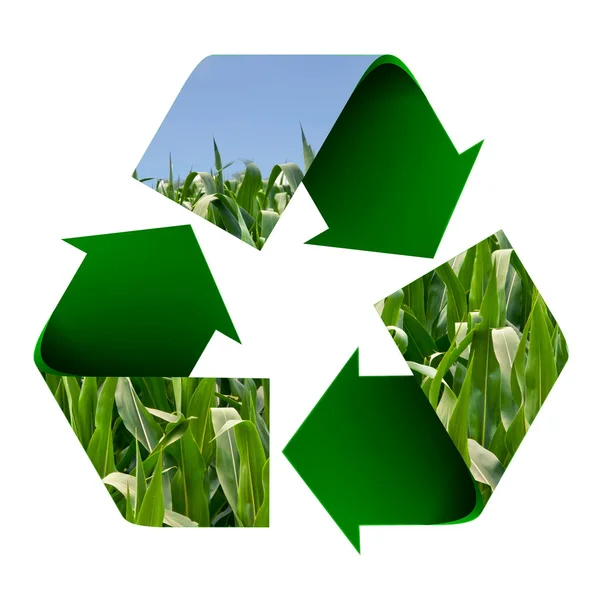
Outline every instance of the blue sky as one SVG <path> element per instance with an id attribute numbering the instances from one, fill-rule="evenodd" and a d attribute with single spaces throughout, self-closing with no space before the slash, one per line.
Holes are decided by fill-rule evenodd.
<path id="1" fill-rule="evenodd" d="M 216 139 L 224 164 L 236 159 L 249 159 L 257 163 L 265 178 L 276 163 L 295 162 L 304 170 L 300 128 L 301 121 L 308 141 L 317 152 L 363 73 L 376 57 L 369 56 L 285 55 L 280 56 L 258 55 L 234 56 L 220 55 L 208 57 L 200 63 L 189 77 L 137 167 L 139 177 L 167 178 L 169 152 L 172 156 L 175 176 L 185 177 L 190 170 L 209 171 L 213 165 L 212 136 Z M 243 162 L 238 160 L 226 171 L 227 175 L 243 169 Z"/>

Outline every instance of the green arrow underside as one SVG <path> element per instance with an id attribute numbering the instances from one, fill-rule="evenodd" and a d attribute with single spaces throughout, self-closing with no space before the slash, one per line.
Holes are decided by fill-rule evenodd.
<path id="1" fill-rule="evenodd" d="M 238 341 L 237 334 L 191 227 L 181 226 L 86 237 L 67 240 L 70 244 L 86 252 L 86 256 L 49 320 L 38 342 L 34 360 L 41 371 L 63 374 L 80 374 L 102 376 L 188 376 L 216 330 Z"/>
<path id="2" fill-rule="evenodd" d="M 405 66 L 395 57 L 385 56 L 375 61 L 359 83 L 315 158 L 304 179 L 304 185 L 327 223 L 329 229 L 307 242 L 311 244 L 425 257 L 433 257 L 456 205 L 481 146 L 480 142 L 462 154 L 458 153 L 420 87 Z"/>
<path id="3" fill-rule="evenodd" d="M 469 470 L 413 376 L 359 377 L 359 359 L 356 351 L 285 448 L 284 454 L 355 548 L 360 551 L 359 525 L 392 525 L 439 524 L 471 520 L 479 514 L 482 503 Z"/>

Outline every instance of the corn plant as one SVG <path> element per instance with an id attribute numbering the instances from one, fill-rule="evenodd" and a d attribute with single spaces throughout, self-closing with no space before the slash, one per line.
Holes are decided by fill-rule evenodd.
<path id="1" fill-rule="evenodd" d="M 415 375 L 420 378 L 421 387 L 480 486 L 484 502 L 488 500 L 567 361 L 568 349 L 561 330 L 504 234 L 498 232 L 390 296 L 377 305 L 384 322 Z"/>
<path id="2" fill-rule="evenodd" d="M 123 516 L 129 521 L 140 525 L 178 527 L 211 526 L 266 527 L 269 523 L 269 380 L 142 377 L 72 377 L 43 374 L 46 382 L 80 442 Z"/>
<path id="3" fill-rule="evenodd" d="M 296 163 L 281 163 L 272 168 L 268 179 L 264 179 L 258 166 L 253 161 L 245 161 L 244 171 L 235 174 L 229 179 L 224 179 L 224 171 L 234 163 L 223 165 L 217 142 L 213 140 L 214 158 L 214 170 L 207 172 L 190 171 L 183 181 L 179 178 L 175 180 L 173 174 L 173 164 L 169 156 L 169 176 L 167 180 L 161 179 L 156 181 L 155 190 L 171 200 L 213 223 L 254 247 L 261 249 L 302 180 L 304 174 Z M 301 128 L 305 172 L 314 159 L 314 153 Z M 139 181 L 146 182 L 154 180 L 148 178 Z M 133 177 L 138 179 L 136 170 Z"/>

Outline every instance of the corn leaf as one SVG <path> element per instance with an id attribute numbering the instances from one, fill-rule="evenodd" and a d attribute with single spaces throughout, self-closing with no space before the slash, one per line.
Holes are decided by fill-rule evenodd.
<path id="1" fill-rule="evenodd" d="M 175 406 L 177 413 L 182 413 L 182 377 L 173 377 L 172 380 L 173 393 L 175 404 Z"/>
<path id="2" fill-rule="evenodd" d="M 471 343 L 477 329 L 475 327 L 470 330 L 458 345 L 456 345 L 456 338 L 453 342 L 450 348 L 445 354 L 438 366 L 436 370 L 436 374 L 432 381 L 428 396 L 431 404 L 435 409 L 438 405 L 438 400 L 443 378 L 450 368 L 459 358 L 464 351 Z"/>
<path id="3" fill-rule="evenodd" d="M 136 446 L 136 467 L 135 471 L 136 491 L 134 515 L 138 515 L 147 489 L 144 465 L 141 455 L 139 444 L 137 438 L 135 442 Z"/>
<path id="4" fill-rule="evenodd" d="M 98 399 L 95 416 L 95 430 L 90 440 L 87 450 L 88 456 L 101 478 L 116 470 L 114 459 L 114 453 L 112 431 L 111 424 L 115 393 L 118 378 L 114 377 L 107 377 L 101 387 Z"/>
<path id="5" fill-rule="evenodd" d="M 305 136 L 304 130 L 301 125 L 301 131 L 303 151 L 304 167 L 304 172 L 307 172 L 314 159 L 314 152 L 311 146 L 308 142 Z"/>
<path id="6" fill-rule="evenodd" d="M 449 386 L 445 385 L 443 389 L 442 395 L 436 409 L 436 413 L 447 431 L 450 418 L 458 401 L 456 395 Z"/>
<path id="7" fill-rule="evenodd" d="M 130 492 L 129 485 L 127 485 L 126 494 L 126 512 L 125 517 L 127 521 L 134 524 L 135 522 L 135 518 L 132 505 L 132 501 Z"/>
<path id="8" fill-rule="evenodd" d="M 501 249 L 492 253 L 492 264 L 494 269 L 494 273 L 496 281 L 496 287 L 498 311 L 495 327 L 503 327 L 506 323 L 507 306 L 506 293 L 506 284 L 510 263 L 512 253 L 512 249 Z"/>
<path id="9" fill-rule="evenodd" d="M 263 467 L 262 480 L 264 495 L 262 504 L 256 516 L 254 523 L 254 527 L 269 527 L 269 513 L 270 509 L 269 484 L 270 479 L 269 470 L 269 461 L 268 457 Z"/>
<path id="10" fill-rule="evenodd" d="M 528 422 L 532 423 L 557 378 L 557 370 L 552 347 L 551 339 L 546 320 L 546 308 L 539 294 L 532 307 L 529 352 L 525 372 L 526 394 L 525 415 Z"/>
<path id="11" fill-rule="evenodd" d="M 62 379 L 68 405 L 68 413 L 71 426 L 78 438 L 81 442 L 79 420 L 79 408 L 78 408 L 80 392 L 80 385 L 78 380 L 76 377 L 68 376 L 64 376 Z"/>
<path id="12" fill-rule="evenodd" d="M 472 246 L 465 253 L 457 275 L 460 282 L 466 292 L 470 290 L 473 274 L 476 251 L 476 246 Z"/>
<path id="13" fill-rule="evenodd" d="M 401 289 L 386 298 L 383 307 L 381 315 L 383 321 L 386 326 L 399 326 L 400 311 L 403 303 L 404 293 L 402 289 Z"/>
<path id="14" fill-rule="evenodd" d="M 425 377 L 434 378 L 437 373 L 436 369 L 427 365 L 423 365 L 412 361 L 407 361 L 407 365 L 411 368 L 412 371 L 420 374 Z"/>
<path id="15" fill-rule="evenodd" d="M 476 481 L 489 485 L 492 491 L 495 489 L 504 472 L 504 468 L 500 462 L 494 454 L 480 445 L 476 440 L 468 439 L 468 446 L 471 463 L 470 468 L 472 474 Z"/>
<path id="16" fill-rule="evenodd" d="M 180 458 L 179 469 L 173 479 L 172 485 L 173 509 L 201 526 L 210 526 L 210 518 L 208 501 L 204 491 L 204 478 L 206 470 L 206 466 L 196 442 L 189 428 L 180 439 Z"/>
<path id="17" fill-rule="evenodd" d="M 198 527 L 198 523 L 193 521 L 184 515 L 171 510 L 165 510 L 165 514 L 164 516 L 163 523 L 171 527 Z"/>
<path id="18" fill-rule="evenodd" d="M 422 324 L 408 311 L 404 311 L 403 322 L 403 329 L 408 337 L 408 347 L 405 353 L 405 359 L 420 363 L 424 363 L 426 358 L 438 350 L 435 342 Z"/>
<path id="19" fill-rule="evenodd" d="M 448 262 L 438 267 L 435 271 L 444 284 L 447 294 L 447 309 L 446 316 L 447 330 L 449 339 L 453 339 L 456 333 L 456 324 L 465 320 L 468 312 L 465 291 L 453 269 Z"/>
<path id="20" fill-rule="evenodd" d="M 557 370 L 557 374 L 559 376 L 568 358 L 568 348 L 563 334 L 558 325 L 555 325 L 552 336 L 552 344 L 555 360 Z"/>
<path id="21" fill-rule="evenodd" d="M 490 452 L 495 455 L 502 465 L 505 467 L 507 466 L 510 458 L 506 443 L 506 430 L 502 421 L 502 419 L 498 424 L 494 433 L 494 435 L 489 445 Z"/>
<path id="22" fill-rule="evenodd" d="M 98 398 L 97 379 L 94 377 L 84 377 L 77 405 L 78 418 L 77 419 L 79 427 L 78 431 L 80 440 L 84 448 L 87 449 L 94 430 L 94 425 L 95 409 Z"/>
<path id="23" fill-rule="evenodd" d="M 518 410 L 519 406 L 513 399 L 511 388 L 511 376 L 516 356 L 520 341 L 518 334 L 510 327 L 505 327 L 492 330 L 492 341 L 495 355 L 499 365 L 502 383 L 501 396 L 501 416 L 505 429 L 509 427 Z"/>
<path id="24" fill-rule="evenodd" d="M 472 342 L 470 362 L 473 366 L 469 420 L 471 436 L 483 446 L 488 448 L 501 417 L 501 394 L 502 382 L 499 364 L 494 353 L 490 328 L 483 328 L 475 331 Z"/>
<path id="25" fill-rule="evenodd" d="M 215 401 L 216 381 L 214 378 L 205 378 L 200 381 L 188 403 L 187 412 L 187 417 L 195 417 L 190 426 L 190 430 L 196 442 L 206 464 L 210 463 L 214 457 L 215 452 L 214 431 L 211 416 L 210 409 L 216 405 Z"/>
<path id="26" fill-rule="evenodd" d="M 213 428 L 216 433 L 216 471 L 224 493 L 230 506 L 236 511 L 238 504 L 238 493 L 240 466 L 240 458 L 234 433 L 231 431 L 225 431 L 221 436 L 219 433 L 227 422 L 232 421 L 241 421 L 241 417 L 235 409 L 228 407 L 222 408 L 211 408 L 211 413 Z"/>
<path id="27" fill-rule="evenodd" d="M 204 188 L 204 193 L 208 195 L 215 194 L 219 192 L 216 180 L 210 173 L 204 172 L 198 172 L 196 175 L 196 179 L 200 179 Z"/>
<path id="28" fill-rule="evenodd" d="M 449 420 L 447 430 L 450 437 L 466 463 L 469 467 L 471 462 L 469 453 L 468 442 L 469 410 L 469 404 L 471 392 L 471 384 L 473 369 L 473 363 L 471 362 L 459 395 Z"/>
<path id="29" fill-rule="evenodd" d="M 161 410 L 161 411 L 170 412 L 171 408 L 167 396 L 165 383 L 163 377 L 143 377 L 141 380 L 144 390 L 144 395 L 149 397 L 149 402 L 144 403 L 146 406 Z"/>
<path id="30" fill-rule="evenodd" d="M 511 456 L 514 456 L 528 429 L 528 425 L 525 416 L 525 407 L 523 403 L 519 408 L 512 422 L 506 432 L 505 441 L 506 448 Z"/>
<path id="31" fill-rule="evenodd" d="M 175 414 L 152 408 L 147 408 L 148 412 L 153 416 L 170 423 L 176 423 L 180 421 L 183 416 L 181 413 L 175 413 Z"/>
<path id="32" fill-rule="evenodd" d="M 425 292 L 423 279 L 419 278 L 404 288 L 404 302 L 410 309 L 413 315 L 423 327 L 426 327 L 427 320 L 425 312 Z"/>
<path id="33" fill-rule="evenodd" d="M 472 312 L 480 309 L 487 286 L 490 272 L 492 271 L 492 265 L 491 252 L 488 240 L 486 239 L 476 245 L 475 256 L 469 294 L 469 310 Z"/>
<path id="34" fill-rule="evenodd" d="M 427 287 L 426 310 L 426 328 L 435 340 L 446 330 L 446 308 L 445 308 L 447 297 L 445 285 L 437 273 L 433 271 Z"/>
<path id="35" fill-rule="evenodd" d="M 300 168 L 294 163 L 283 163 L 274 166 L 271 171 L 265 192 L 267 196 L 268 196 L 276 181 L 278 176 L 283 173 L 290 187 L 291 194 L 294 194 L 303 179 L 303 174 Z"/>
<path id="36" fill-rule="evenodd" d="M 241 381 L 234 379 L 229 380 L 233 391 L 241 401 L 240 415 L 243 420 L 248 420 L 252 422 L 256 425 L 256 400 L 257 390 L 253 380 L 248 378 Z"/>
<path id="37" fill-rule="evenodd" d="M 260 236 L 266 240 L 270 235 L 273 230 L 279 219 L 279 214 L 275 211 L 271 209 L 267 209 L 262 211 L 261 209 L 258 221 L 260 228 Z"/>
<path id="38" fill-rule="evenodd" d="M 119 377 L 115 393 L 115 404 L 126 428 L 134 437 L 139 440 L 146 449 L 151 452 L 162 436 L 162 430 L 141 402 L 134 389 L 130 379 L 123 377 Z"/>
<path id="39" fill-rule="evenodd" d="M 165 450 L 170 446 L 181 439 L 189 428 L 190 424 L 196 421 L 195 416 L 188 419 L 181 418 L 178 422 L 169 424 L 166 429 L 165 433 L 153 449 L 148 458 L 150 458 Z"/>
<path id="40" fill-rule="evenodd" d="M 216 142 L 213 137 L 213 145 L 214 155 L 215 167 L 217 174 L 215 178 L 215 181 L 217 185 L 217 193 L 224 193 L 223 170 L 223 166 L 221 156 Z"/>
<path id="41" fill-rule="evenodd" d="M 129 492 L 131 503 L 135 503 L 137 489 L 136 478 L 133 476 L 125 473 L 113 472 L 103 478 L 104 485 L 115 487 L 125 498 Z"/>
<path id="42" fill-rule="evenodd" d="M 150 483 L 147 488 L 145 493 L 139 510 L 136 514 L 136 524 L 141 525 L 158 527 L 162 526 L 165 513 L 162 484 L 163 480 L 161 465 L 162 465 L 162 456 L 159 454 L 158 464 L 153 473 Z"/>
<path id="43" fill-rule="evenodd" d="M 231 420 L 226 422 L 217 434 L 217 438 L 231 434 L 231 430 L 235 430 L 235 439 L 239 454 L 238 500 L 236 514 L 243 526 L 252 526 L 256 517 L 257 513 L 263 502 L 264 494 L 262 483 L 262 474 L 266 458 L 256 427 L 252 422 L 245 420 Z"/>
<path id="44" fill-rule="evenodd" d="M 257 164 L 250 162 L 246 164 L 245 173 L 236 198 L 238 206 L 246 211 L 255 218 L 260 208 L 256 200 L 257 191 L 262 188 L 262 176 Z"/>

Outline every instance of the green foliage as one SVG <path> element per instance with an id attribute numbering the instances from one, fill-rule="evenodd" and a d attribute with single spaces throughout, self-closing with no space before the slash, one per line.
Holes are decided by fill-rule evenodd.
<path id="1" fill-rule="evenodd" d="M 238 379 L 135 377 L 65 377 L 43 374 L 45 380 L 123 516 L 130 522 L 141 525 L 178 527 L 197 526 L 225 526 L 264 527 L 269 525 L 269 483 L 268 478 L 269 432 L 268 428 L 269 400 L 268 380 Z"/>
<path id="2" fill-rule="evenodd" d="M 165 180 L 158 179 L 155 184 L 155 190 L 175 202 L 232 234 L 250 245 L 259 249 L 263 246 L 300 183 L 304 175 L 300 167 L 294 163 L 284 163 L 273 166 L 268 179 L 264 179 L 258 166 L 250 161 L 246 161 L 243 172 L 236 173 L 229 179 L 224 179 L 224 170 L 234 163 L 223 164 L 217 144 L 213 139 L 214 155 L 214 172 L 198 172 L 192 171 L 183 179 L 174 180 L 172 163 L 169 156 L 169 178 Z M 301 127 L 301 133 L 305 171 L 309 168 L 314 158 L 314 153 Z M 152 181 L 151 177 L 141 181 Z M 135 171 L 133 177 L 138 179 Z"/>
<path id="3" fill-rule="evenodd" d="M 377 304 L 382 318 L 416 376 L 420 378 L 422 388 L 480 487 L 484 501 L 489 498 L 545 400 L 568 358 L 568 349 L 562 332 L 503 233 L 498 232 Z"/>

